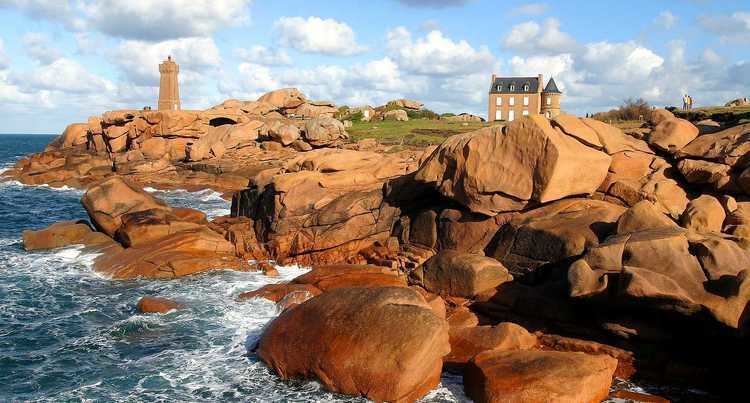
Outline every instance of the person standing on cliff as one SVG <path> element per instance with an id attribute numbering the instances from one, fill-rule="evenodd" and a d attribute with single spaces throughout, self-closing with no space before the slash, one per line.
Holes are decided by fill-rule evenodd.
<path id="1" fill-rule="evenodd" d="M 688 95 L 686 94 L 684 94 L 683 99 L 683 110 L 687 110 L 688 106 Z"/>
<path id="2" fill-rule="evenodd" d="M 692 110 L 693 109 L 693 105 L 694 101 L 692 96 L 688 95 L 688 110 Z"/>

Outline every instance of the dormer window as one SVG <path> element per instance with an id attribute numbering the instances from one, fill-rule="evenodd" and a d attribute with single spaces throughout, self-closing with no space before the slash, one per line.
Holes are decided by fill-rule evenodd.
<path id="1" fill-rule="evenodd" d="M 524 92 L 528 92 L 530 89 L 530 84 L 528 83 L 526 83 L 523 88 Z"/>
<path id="2" fill-rule="evenodd" d="M 509 88 L 509 89 L 511 92 L 515 91 L 515 85 L 513 84 L 511 84 Z"/>
<path id="3" fill-rule="evenodd" d="M 498 92 L 502 91 L 502 85 L 498 85 L 497 84 L 496 89 Z"/>

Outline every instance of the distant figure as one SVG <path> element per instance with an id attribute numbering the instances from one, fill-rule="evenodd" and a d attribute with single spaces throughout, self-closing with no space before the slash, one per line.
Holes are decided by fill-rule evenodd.
<path id="1" fill-rule="evenodd" d="M 692 96 L 688 95 L 688 110 L 692 110 L 693 108 L 693 100 Z"/>
<path id="2" fill-rule="evenodd" d="M 682 110 L 686 111 L 688 108 L 689 98 L 687 94 L 684 94 L 683 99 L 683 105 Z"/>

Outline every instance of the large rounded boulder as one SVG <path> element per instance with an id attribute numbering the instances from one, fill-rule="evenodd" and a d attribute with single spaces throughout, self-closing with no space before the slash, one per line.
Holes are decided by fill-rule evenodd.
<path id="1" fill-rule="evenodd" d="M 612 158 L 587 141 L 582 140 L 585 136 L 582 127 L 588 133 L 596 131 L 585 125 L 568 125 L 578 131 L 573 135 L 552 126 L 544 116 L 530 116 L 513 122 L 504 127 L 493 127 L 450 137 L 444 142 L 423 163 L 415 175 L 415 180 L 431 185 L 443 195 L 465 206 L 473 212 L 493 216 L 502 212 L 523 210 L 531 205 L 553 201 L 575 195 L 592 195 L 602 183 L 607 175 Z"/>
<path id="2" fill-rule="evenodd" d="M 472 361 L 464 374 L 464 386 L 466 394 L 476 403 L 543 402 L 572 403 L 599 403 L 608 396 L 610 386 L 618 361 L 608 355 L 593 355 L 577 352 L 533 351 L 518 351 L 504 352 L 500 350 L 491 350 L 477 355 Z"/>
<path id="3" fill-rule="evenodd" d="M 496 287 L 503 283 L 514 280 L 507 270 L 499 261 L 492 258 L 479 255 L 448 250 L 444 250 L 432 257 L 411 273 L 411 281 L 431 292 L 446 296 L 471 297 Z"/>
<path id="4" fill-rule="evenodd" d="M 306 141 L 315 147 L 325 147 L 333 144 L 340 140 L 348 138 L 348 134 L 346 132 L 342 122 L 330 117 L 321 117 L 309 120 L 305 124 L 304 137 Z"/>
<path id="5" fill-rule="evenodd" d="M 328 390 L 339 393 L 362 396 L 375 401 L 408 402 L 419 399 L 439 384 L 443 358 L 450 350 L 447 322 L 435 315 L 428 304 L 417 292 L 404 287 L 381 287 L 377 288 L 342 288 L 327 292 L 283 313 L 268 326 L 261 337 L 257 351 L 260 358 L 284 379 L 300 378 L 317 380 Z"/>
<path id="6" fill-rule="evenodd" d="M 137 186 L 119 177 L 115 176 L 90 187 L 81 200 L 95 227 L 110 236 L 114 236 L 116 232 L 122 225 L 122 216 L 128 213 L 150 210 L 160 210 L 168 212 L 170 208 L 163 202 L 157 199 Z"/>

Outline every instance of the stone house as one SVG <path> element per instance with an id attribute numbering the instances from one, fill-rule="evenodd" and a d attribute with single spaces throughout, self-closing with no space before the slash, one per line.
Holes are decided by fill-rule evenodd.
<path id="1" fill-rule="evenodd" d="M 544 88 L 544 78 L 541 74 L 536 77 L 498 77 L 493 74 L 489 91 L 488 114 L 488 121 L 511 121 L 522 116 L 542 114 L 548 118 L 553 118 L 560 114 L 560 101 L 562 94 L 552 77 Z"/>

